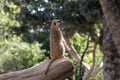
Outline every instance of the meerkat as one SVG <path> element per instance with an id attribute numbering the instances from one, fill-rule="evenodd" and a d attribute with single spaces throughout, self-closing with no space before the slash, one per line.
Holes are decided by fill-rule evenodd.
<path id="1" fill-rule="evenodd" d="M 65 57 L 65 49 L 63 37 L 62 33 L 60 29 L 60 28 L 63 23 L 63 21 L 57 20 L 53 20 L 51 24 L 50 38 L 50 57 L 51 59 L 47 67 L 45 74 L 47 75 L 49 69 L 52 63 L 57 59 Z"/>

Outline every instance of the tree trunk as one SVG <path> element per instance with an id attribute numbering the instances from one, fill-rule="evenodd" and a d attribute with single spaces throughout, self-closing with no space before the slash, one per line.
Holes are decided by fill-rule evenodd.
<path id="1" fill-rule="evenodd" d="M 0 80 L 63 80 L 68 77 L 72 76 L 74 72 L 74 68 L 72 63 L 69 59 L 65 58 L 60 58 L 62 59 L 58 59 L 54 61 L 49 70 L 47 75 L 45 75 L 45 73 L 47 66 L 50 61 L 51 60 L 46 60 L 42 62 L 42 63 L 32 67 L 32 68 L 27 69 L 13 72 L 7 73 L 0 75 Z"/>
<path id="2" fill-rule="evenodd" d="M 104 24 L 103 39 L 102 50 L 104 54 L 103 60 L 104 64 L 103 72 L 104 78 L 104 80 L 120 80 L 120 0 L 99 0 L 102 7 L 102 8 L 104 15 Z"/>

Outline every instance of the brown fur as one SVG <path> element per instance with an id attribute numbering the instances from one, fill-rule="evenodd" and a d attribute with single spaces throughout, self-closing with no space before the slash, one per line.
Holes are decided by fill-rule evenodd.
<path id="1" fill-rule="evenodd" d="M 48 71 L 51 65 L 54 61 L 55 60 L 59 58 L 63 58 L 65 54 L 65 48 L 63 42 L 63 38 L 62 31 L 61 33 L 60 27 L 62 23 L 62 21 L 58 20 L 53 20 L 51 26 L 50 39 L 50 53 L 51 61 L 50 61 L 46 70 L 45 74 L 47 74 Z"/>

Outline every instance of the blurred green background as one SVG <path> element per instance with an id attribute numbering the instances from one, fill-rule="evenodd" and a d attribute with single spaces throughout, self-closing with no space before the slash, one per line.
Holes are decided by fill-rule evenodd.
<path id="1" fill-rule="evenodd" d="M 78 55 L 81 55 L 85 48 L 87 36 L 89 32 L 90 36 L 90 43 L 89 48 L 84 58 L 84 62 L 89 65 L 93 64 L 92 63 L 92 53 L 90 52 L 89 51 L 93 50 L 95 40 L 100 37 L 100 33 L 102 29 L 103 25 L 102 24 L 102 13 L 100 5 L 98 1 L 99 0 L 0 0 L 0 52 L 0 73 L 3 73 L 28 68 L 36 64 L 38 64 L 45 59 L 49 59 L 49 40 L 50 24 L 51 20 L 55 19 L 59 19 L 64 20 L 65 24 L 62 29 L 63 35 L 68 38 L 72 45 L 74 46 L 77 51 Z M 98 46 L 95 55 L 96 53 L 96 63 L 95 68 L 97 68 L 101 61 L 103 56 Z M 69 54 L 67 54 L 67 58 L 68 56 L 73 62 L 76 67 L 76 73 L 75 75 L 77 80 L 78 80 L 78 75 L 79 63 Z M 91 77 L 91 80 L 102 80 L 102 72 L 100 71 L 99 73 Z M 99 43 L 100 45 L 100 40 Z"/>

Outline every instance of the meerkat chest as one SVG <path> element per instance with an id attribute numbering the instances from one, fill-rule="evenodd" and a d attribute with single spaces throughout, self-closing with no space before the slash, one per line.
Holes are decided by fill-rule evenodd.
<path id="1" fill-rule="evenodd" d="M 50 44 L 51 50 L 58 50 L 63 48 L 62 37 L 62 36 L 61 32 L 57 30 L 58 31 L 52 31 L 50 34 Z"/>
<path id="2" fill-rule="evenodd" d="M 50 36 L 50 43 L 60 44 L 62 40 L 62 35 L 60 31 L 56 30 L 55 31 L 51 31 Z"/>

